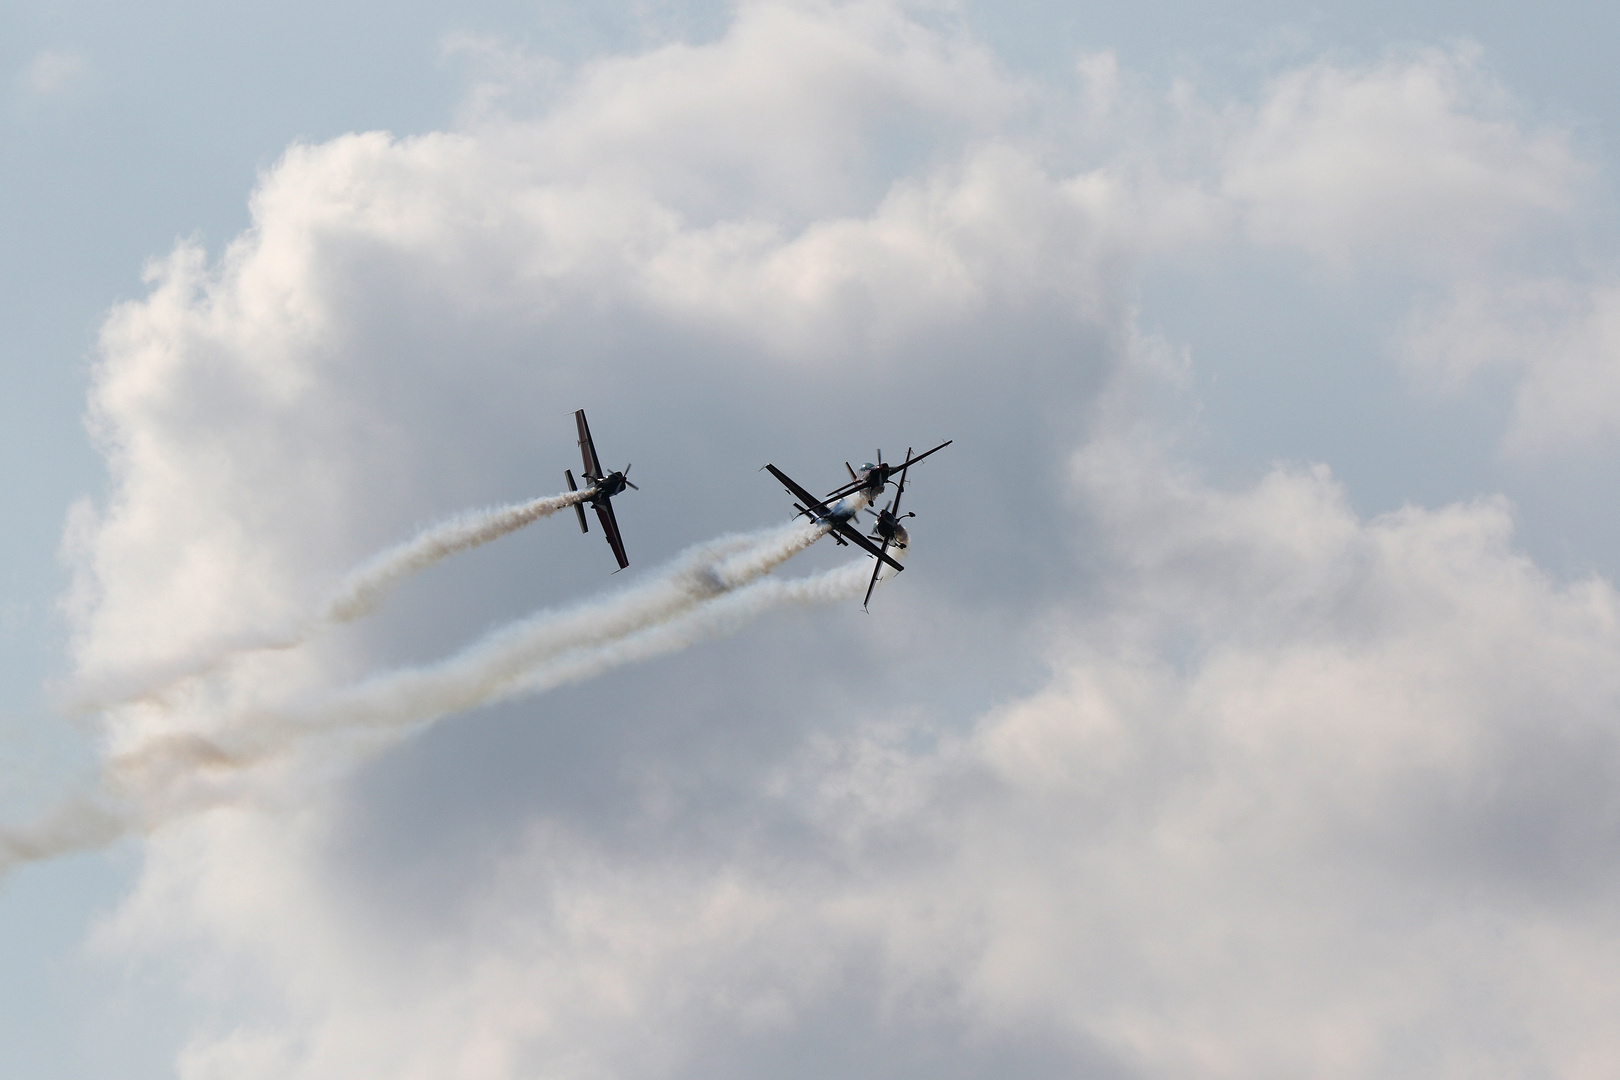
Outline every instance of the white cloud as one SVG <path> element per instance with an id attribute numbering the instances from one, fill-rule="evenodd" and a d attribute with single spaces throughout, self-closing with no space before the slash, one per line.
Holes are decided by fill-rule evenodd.
<path id="1" fill-rule="evenodd" d="M 508 378 L 509 360 L 490 354 L 501 335 L 576 334 L 621 319 L 649 322 L 668 338 L 720 334 L 745 343 L 752 355 L 720 359 L 711 377 L 812 358 L 834 380 L 917 339 L 1009 307 L 1055 302 L 1079 325 L 1107 325 L 1122 315 L 1122 288 L 1105 273 L 1124 253 L 1111 214 L 1123 201 L 1104 182 L 1056 180 L 1015 151 L 989 150 L 921 182 L 900 184 L 868 217 L 824 220 L 795 234 L 745 221 L 694 228 L 648 197 L 575 183 L 533 183 L 476 140 L 445 134 L 400 141 L 371 133 L 290 151 L 254 196 L 255 227 L 211 269 L 190 245 L 151 268 L 152 296 L 116 310 L 105 328 L 92 414 L 119 484 L 117 497 L 86 542 L 95 598 L 81 655 L 87 670 L 155 659 L 203 636 L 230 637 L 267 620 L 284 620 L 315 565 L 330 564 L 345 529 L 377 511 L 371 491 L 381 475 L 410 475 L 431 451 L 387 409 L 432 409 L 433 382 Z M 465 336 L 450 356 L 418 343 L 391 352 L 394 319 L 416 303 Z M 576 361 L 540 338 L 527 380 L 569 385 Z M 398 385 L 406 370 L 429 382 L 419 391 Z M 633 372 L 638 358 L 619 356 L 612 365 Z"/>
<path id="2" fill-rule="evenodd" d="M 1525 280 L 1518 267 L 1576 254 L 1562 238 L 1593 214 L 1592 166 L 1574 152 L 1569 131 L 1525 120 L 1524 111 L 1484 72 L 1476 49 L 1446 51 L 1426 50 L 1362 67 L 1322 60 L 1274 78 L 1254 108 L 1228 107 L 1220 118 L 1221 192 L 1249 242 L 1302 249 L 1326 266 L 1374 277 L 1411 273 L 1436 285 L 1446 301 L 1421 305 L 1393 336 L 1416 381 L 1455 391 L 1483 376 L 1511 380 L 1513 404 L 1502 447 L 1515 457 L 1586 451 L 1611 439 L 1620 423 L 1620 369 L 1615 360 L 1613 285 L 1606 277 Z"/>
<path id="3" fill-rule="evenodd" d="M 1503 282 L 1469 282 L 1457 288 L 1445 302 L 1415 318 L 1404 342 L 1406 357 L 1420 377 L 1450 389 L 1482 376 L 1505 375 L 1515 380 L 1514 409 L 1505 447 L 1520 456 L 1576 451 L 1611 445 L 1620 433 L 1620 287 L 1610 280 L 1564 280 Z"/>
<path id="4" fill-rule="evenodd" d="M 1002 72 L 988 51 L 970 39 L 921 26 L 899 4 L 743 3 L 723 38 L 700 46 L 674 42 L 632 57 L 605 58 L 585 65 L 533 123 L 513 136 L 534 141 L 527 167 L 542 176 L 564 176 L 606 187 L 654 191 L 670 207 L 702 220 L 758 214 L 807 218 L 863 207 L 887 185 L 895 170 L 927 165 L 941 140 L 952 158 L 963 137 L 991 135 L 1018 109 L 1025 92 Z M 500 76 L 475 91 L 475 100 L 511 98 L 501 88 L 512 80 Z M 473 121 L 503 126 L 509 110 Z"/>
<path id="5" fill-rule="evenodd" d="M 47 49 L 39 52 L 17 76 L 17 86 L 24 102 L 30 104 L 75 97 L 89 88 L 93 78 L 93 68 L 87 57 L 76 50 Z"/>
<path id="6" fill-rule="evenodd" d="M 567 412 L 587 404 L 599 439 L 652 450 L 665 472 L 621 512 L 636 565 L 721 528 L 758 524 L 745 484 L 766 454 L 827 454 L 941 425 L 962 454 L 917 480 L 919 569 L 890 588 L 908 617 L 763 630 L 734 654 L 682 657 L 695 674 L 644 669 L 545 712 L 442 729 L 407 800 L 315 752 L 262 778 L 255 802 L 188 819 L 150 837 L 140 886 L 101 938 L 108 948 L 183 957 L 204 1010 L 177 1065 L 185 1078 L 1005 1075 L 1281 1076 L 1600 1075 L 1616 993 L 1610 890 L 1620 620 L 1609 584 L 1552 582 L 1512 548 L 1511 509 L 1496 499 L 1359 520 L 1325 468 L 1278 470 L 1247 490 L 1219 492 L 1110 432 L 1131 428 L 1120 372 L 1154 368 L 1133 318 L 1139 267 L 1241 225 L 1247 239 L 1394 265 L 1488 245 L 1568 200 L 1574 169 L 1557 135 L 1522 131 L 1463 56 L 1436 54 L 1364 68 L 1317 64 L 1277 78 L 1256 110 L 1218 112 L 1204 165 L 1188 165 L 1183 131 L 1068 170 L 1018 112 L 1031 97 L 978 47 L 883 5 L 755 5 L 718 41 L 585 65 L 529 120 L 481 113 L 461 131 L 398 139 L 376 132 L 288 150 L 253 194 L 253 228 L 214 261 L 191 243 L 151 267 L 151 293 L 108 317 L 91 406 L 114 495 L 75 526 L 77 661 L 87 677 L 172 657 L 305 610 L 357 558 L 450 509 L 547 492 L 571 457 Z M 601 581 L 579 570 L 582 537 L 553 529 L 510 557 L 307 651 L 246 661 L 161 707 L 143 703 L 108 718 L 121 747 L 452 648 L 478 629 Z M 1139 114 L 1114 63 L 1089 60 L 1093 126 Z M 460 750 L 482 743 L 487 757 L 465 790 L 442 786 Z M 511 728 L 544 737 L 519 754 Z"/>
<path id="7" fill-rule="evenodd" d="M 1524 128 L 1506 95 L 1480 69 L 1477 50 L 1448 52 L 1430 50 L 1364 67 L 1321 61 L 1274 78 L 1257 107 L 1231 114 L 1222 191 L 1242 209 L 1249 234 L 1262 243 L 1293 245 L 1338 265 L 1395 254 L 1426 270 L 1451 271 L 1500 242 L 1571 211 L 1586 175 L 1561 130 Z"/>
<path id="8" fill-rule="evenodd" d="M 1615 1004 L 1612 836 L 1620 813 L 1610 793 L 1620 760 L 1613 718 L 1620 701 L 1620 605 L 1607 583 L 1554 584 L 1514 551 L 1504 507 L 1492 502 L 1357 521 L 1325 472 L 1277 472 L 1252 491 L 1217 494 L 1116 446 L 1094 446 L 1079 464 L 1123 571 L 1104 609 L 1055 643 L 1051 686 L 989 713 L 965 736 L 873 718 L 851 737 L 821 737 L 753 783 L 738 819 L 694 844 L 681 820 L 647 821 L 666 854 L 625 853 L 559 823 L 536 822 L 519 844 L 494 856 L 432 937 L 406 939 L 369 905 L 389 903 L 339 871 L 316 809 L 295 822 L 229 814 L 155 838 L 143 887 L 118 927 L 135 940 L 183 930 L 237 970 L 260 971 L 274 1023 L 197 1035 L 183 1062 L 188 1077 L 743 1075 L 808 1035 L 825 1011 L 854 1003 L 832 1038 L 900 1040 L 901 1061 L 927 1061 L 929 1038 L 963 1046 L 952 1075 L 973 1075 L 973 1048 L 1043 1047 L 1073 1068 L 1100 1062 L 1113 1075 L 1342 1077 L 1540 1073 L 1600 1077 L 1615 1051 L 1602 1019 Z M 758 823 L 787 818 L 800 838 L 789 844 Z"/>

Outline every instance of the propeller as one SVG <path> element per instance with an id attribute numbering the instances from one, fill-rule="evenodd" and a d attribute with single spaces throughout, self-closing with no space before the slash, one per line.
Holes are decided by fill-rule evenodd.
<path id="1" fill-rule="evenodd" d="M 623 474 L 626 486 L 639 491 L 639 487 L 628 479 L 628 475 L 632 466 L 628 462 Z"/>

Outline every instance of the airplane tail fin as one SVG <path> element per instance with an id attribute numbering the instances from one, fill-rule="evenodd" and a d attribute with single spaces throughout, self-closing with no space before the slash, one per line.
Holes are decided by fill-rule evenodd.
<path id="1" fill-rule="evenodd" d="M 574 507 L 582 533 L 588 533 L 588 526 L 582 503 L 575 503 Z M 565 470 L 565 476 L 569 491 L 573 492 L 578 490 L 571 470 Z"/>

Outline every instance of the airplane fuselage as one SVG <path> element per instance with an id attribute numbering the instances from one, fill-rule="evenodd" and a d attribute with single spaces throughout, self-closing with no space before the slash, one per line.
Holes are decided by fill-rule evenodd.
<path id="1" fill-rule="evenodd" d="M 873 503 L 881 496 L 887 485 L 894 470 L 886 463 L 874 464 L 866 461 L 855 473 L 857 480 L 863 485 L 857 490 L 865 494 L 867 506 Z"/>
<path id="2" fill-rule="evenodd" d="M 870 504 L 872 498 L 867 489 L 863 488 L 842 498 L 830 505 L 823 511 L 811 515 L 813 520 L 820 524 L 825 524 L 832 528 L 848 523 Z"/>
<path id="3" fill-rule="evenodd" d="M 878 519 L 874 527 L 874 532 L 877 538 L 887 542 L 894 547 L 903 549 L 909 546 L 909 534 L 901 522 L 902 517 L 912 516 L 909 514 L 898 517 L 888 508 L 878 512 Z"/>
<path id="4" fill-rule="evenodd" d="M 594 479 L 587 477 L 595 491 L 589 501 L 594 505 L 597 499 L 608 499 L 621 493 L 626 489 L 627 484 L 624 473 L 618 470 L 602 477 Z"/>

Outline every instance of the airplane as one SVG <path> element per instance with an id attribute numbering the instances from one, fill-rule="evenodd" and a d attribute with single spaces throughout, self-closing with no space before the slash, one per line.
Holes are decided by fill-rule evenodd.
<path id="1" fill-rule="evenodd" d="M 877 451 L 878 463 L 865 462 L 859 471 L 845 463 L 852 481 L 827 495 L 828 500 L 837 499 L 864 488 L 868 493 L 868 502 L 875 502 L 882 493 L 894 473 L 899 472 L 951 444 L 954 440 L 947 441 L 913 458 L 908 450 L 907 458 L 897 467 L 882 461 L 881 449 Z"/>
<path id="2" fill-rule="evenodd" d="M 848 523 L 881 494 L 894 471 L 904 472 L 911 465 L 948 445 L 949 440 L 920 456 L 907 458 L 899 467 L 881 462 L 882 455 L 879 451 L 880 464 L 865 463 L 858 474 L 846 461 L 846 467 L 853 479 L 852 483 L 836 490 L 822 500 L 817 499 L 771 463 L 764 467 L 801 501 L 794 504 L 797 511 L 817 524 L 822 525 L 839 545 L 853 543 L 878 559 L 880 566 L 886 564 L 899 573 L 904 567 Z"/>
<path id="3" fill-rule="evenodd" d="M 892 546 L 899 554 L 904 555 L 909 546 L 909 533 L 901 523 L 904 518 L 915 517 L 914 513 L 899 514 L 900 503 L 904 492 L 911 452 L 908 448 L 907 462 L 902 466 L 896 494 L 888 506 L 881 511 L 875 512 L 868 507 L 867 511 L 877 518 L 872 539 L 882 539 L 881 553 L 886 555 Z M 867 609 L 871 596 L 884 564 L 880 560 L 875 566 L 863 603 L 863 610 Z"/>
<path id="4" fill-rule="evenodd" d="M 583 502 L 588 502 L 596 512 L 606 537 L 621 570 L 629 565 L 610 499 L 627 488 L 640 489 L 626 478 L 631 467 L 603 475 L 583 409 L 575 413 L 578 435 L 578 441 L 583 461 L 583 478 L 587 481 L 590 494 Z M 575 503 L 574 506 L 582 532 L 589 533 L 583 503 Z M 564 470 L 569 491 L 578 491 L 572 471 Z"/>

